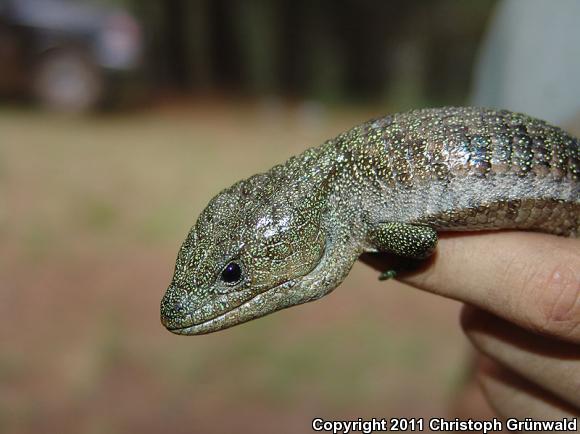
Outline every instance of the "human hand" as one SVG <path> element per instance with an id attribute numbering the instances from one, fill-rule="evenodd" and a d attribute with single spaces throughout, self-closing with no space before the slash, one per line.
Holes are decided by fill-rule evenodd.
<path id="1" fill-rule="evenodd" d="M 436 253 L 420 270 L 399 276 L 398 280 L 439 295 L 465 302 L 461 323 L 465 332 L 476 349 L 485 358 L 477 367 L 477 375 L 488 401 L 498 414 L 505 417 L 544 419 L 555 419 L 580 415 L 580 240 L 535 233 L 517 232 L 483 232 L 466 234 L 442 234 Z M 383 272 L 386 263 L 366 254 L 361 260 Z"/>

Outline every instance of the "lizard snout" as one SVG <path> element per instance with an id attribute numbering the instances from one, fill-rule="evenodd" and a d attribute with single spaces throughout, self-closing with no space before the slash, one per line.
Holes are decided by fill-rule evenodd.
<path id="1" fill-rule="evenodd" d="M 187 322 L 190 318 L 191 314 L 188 308 L 187 292 L 184 290 L 170 285 L 161 301 L 161 322 L 167 329 L 172 330 L 178 329 L 188 325 Z"/>

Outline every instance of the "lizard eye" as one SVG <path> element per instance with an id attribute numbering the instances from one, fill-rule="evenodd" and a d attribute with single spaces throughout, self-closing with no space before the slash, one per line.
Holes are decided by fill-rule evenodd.
<path id="1" fill-rule="evenodd" d="M 225 283 L 232 284 L 237 282 L 241 279 L 242 271 L 240 265 L 235 262 L 229 262 L 223 270 L 221 274 L 221 278 Z"/>

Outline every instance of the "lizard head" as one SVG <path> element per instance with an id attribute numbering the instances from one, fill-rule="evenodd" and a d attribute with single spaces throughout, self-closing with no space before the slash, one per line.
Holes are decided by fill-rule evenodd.
<path id="1" fill-rule="evenodd" d="M 305 195 L 269 173 L 254 176 L 223 191 L 212 199 L 197 221 L 179 250 L 173 279 L 161 302 L 161 322 L 172 332 L 186 335 L 203 334 L 223 329 L 305 301 L 304 296 L 298 289 L 302 280 L 315 269 L 324 254 L 325 238 L 321 226 L 321 206 L 315 192 Z"/>

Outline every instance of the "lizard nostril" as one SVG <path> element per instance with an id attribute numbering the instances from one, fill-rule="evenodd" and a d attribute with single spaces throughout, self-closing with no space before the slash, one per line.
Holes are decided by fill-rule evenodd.
<path id="1" fill-rule="evenodd" d="M 173 304 L 173 310 L 180 313 L 184 311 L 184 308 L 182 304 L 183 303 L 177 302 Z"/>

